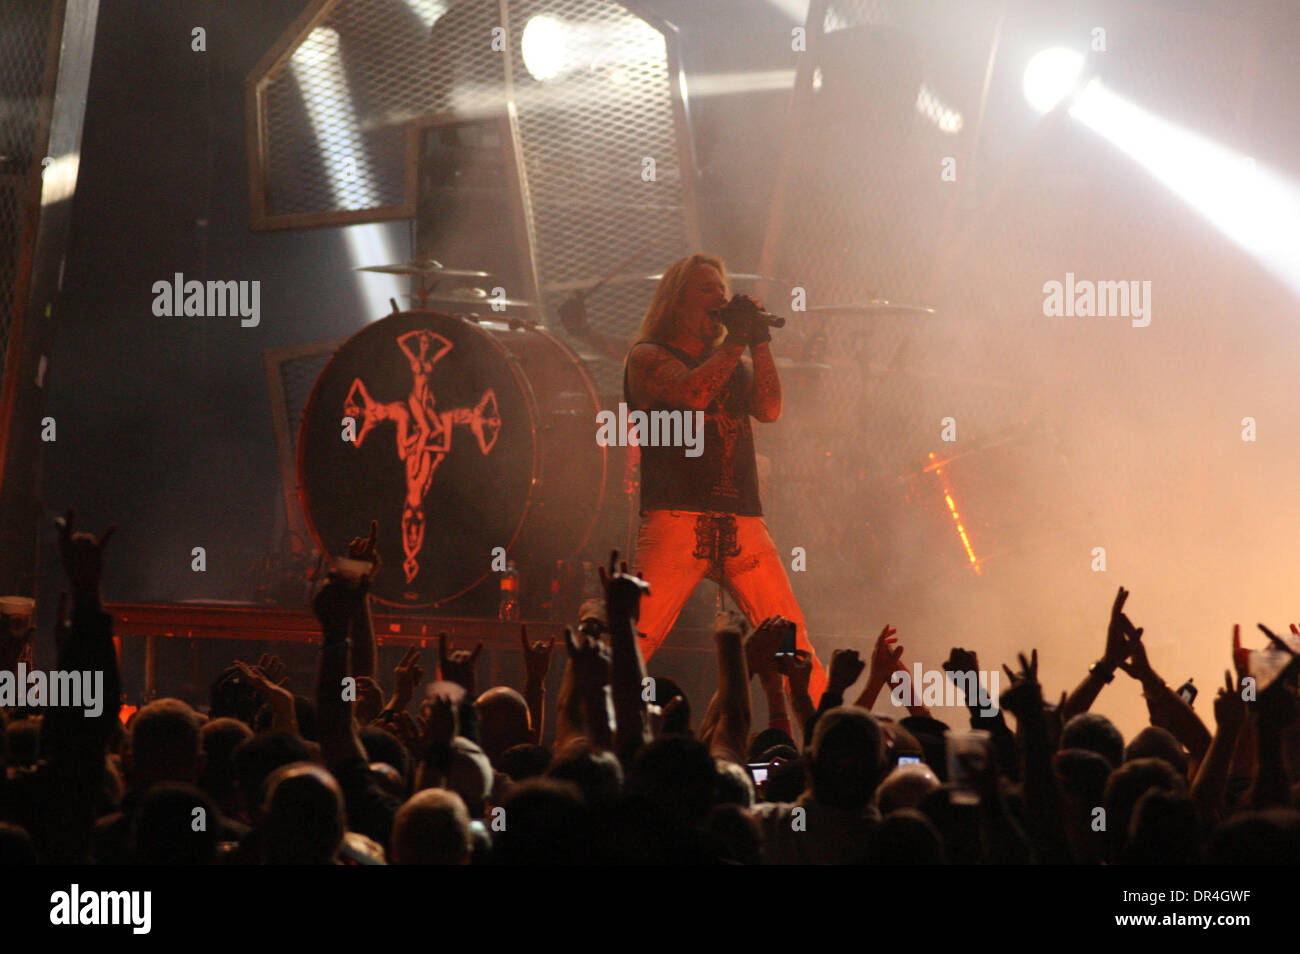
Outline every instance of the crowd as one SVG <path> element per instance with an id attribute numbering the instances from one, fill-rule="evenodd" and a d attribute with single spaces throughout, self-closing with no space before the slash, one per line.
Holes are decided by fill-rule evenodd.
<path id="1" fill-rule="evenodd" d="M 987 698 L 975 652 L 956 646 L 943 666 L 965 692 L 971 725 L 949 728 L 918 704 L 882 716 L 904 652 L 886 625 L 865 659 L 854 649 L 835 652 L 821 698 L 810 697 L 808 654 L 779 652 L 791 624 L 776 616 L 752 628 L 737 614 L 720 615 L 715 623 L 718 681 L 710 700 L 690 700 L 673 681 L 647 673 L 638 644 L 636 612 L 648 584 L 612 561 L 602 576 L 605 599 L 587 601 L 561 649 L 520 635 L 525 685 L 479 687 L 475 652 L 440 639 L 435 679 L 426 681 L 420 652 L 408 651 L 381 686 L 365 576 L 330 575 L 312 601 L 322 634 L 318 680 L 311 696 L 293 693 L 276 658 L 236 663 L 215 677 L 205 713 L 173 697 L 150 701 L 123 724 L 113 704 L 96 714 L 67 706 L 0 712 L 0 863 L 193 864 L 1118 864 L 1293 863 L 1300 860 L 1300 813 L 1293 806 L 1300 757 L 1296 662 L 1281 639 L 1270 652 L 1248 653 L 1234 632 L 1231 665 L 1213 703 L 1212 729 L 1157 673 L 1118 591 L 1100 657 L 1072 690 L 1051 703 L 1038 678 L 1037 649 L 1022 657 L 998 699 Z M 110 619 L 99 599 L 106 535 L 75 532 L 70 512 L 59 534 L 72 611 L 58 614 L 58 670 L 102 673 L 106 700 L 122 693 Z M 1128 740 L 1093 704 L 1119 673 L 1140 684 L 1151 725 Z M 16 671 L 33 633 L 5 621 L 0 670 Z M 565 674 L 554 708 L 548 708 L 545 676 L 562 655 Z M 350 557 L 377 564 L 374 533 L 350 546 Z"/>

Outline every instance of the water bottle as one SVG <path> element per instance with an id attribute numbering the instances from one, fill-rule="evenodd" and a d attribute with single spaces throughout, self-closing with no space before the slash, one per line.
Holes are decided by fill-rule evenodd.
<path id="1" fill-rule="evenodd" d="M 504 621 L 516 621 L 520 619 L 519 593 L 519 574 L 513 561 L 508 561 L 506 569 L 502 572 L 500 580 L 500 597 L 498 619 Z"/>

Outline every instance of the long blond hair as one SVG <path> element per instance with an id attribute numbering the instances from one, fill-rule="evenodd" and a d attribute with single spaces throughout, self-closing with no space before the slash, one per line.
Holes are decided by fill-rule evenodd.
<path id="1" fill-rule="evenodd" d="M 675 262 L 666 269 L 656 289 L 654 297 L 641 322 L 635 344 L 648 341 L 664 343 L 675 337 L 677 320 L 676 311 L 687 283 L 694 268 L 700 265 L 713 266 L 723 278 L 724 289 L 728 288 L 727 272 L 723 261 L 718 257 L 702 253 L 696 253 Z"/>

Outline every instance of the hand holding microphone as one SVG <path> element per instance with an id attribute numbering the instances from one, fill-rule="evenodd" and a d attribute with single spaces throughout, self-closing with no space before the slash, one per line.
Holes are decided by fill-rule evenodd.
<path id="1" fill-rule="evenodd" d="M 725 306 L 716 313 L 717 318 L 728 330 L 728 337 L 750 346 L 771 341 L 769 327 L 784 327 L 785 319 L 762 310 L 758 302 L 745 295 L 735 295 Z"/>

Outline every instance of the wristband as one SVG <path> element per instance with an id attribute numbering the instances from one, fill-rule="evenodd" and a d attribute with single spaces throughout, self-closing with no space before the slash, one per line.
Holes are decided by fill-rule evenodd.
<path id="1" fill-rule="evenodd" d="M 1115 675 L 1115 666 L 1108 663 L 1103 660 L 1099 660 L 1092 665 L 1089 669 L 1089 673 L 1097 675 L 1107 684 L 1113 682 Z"/>

